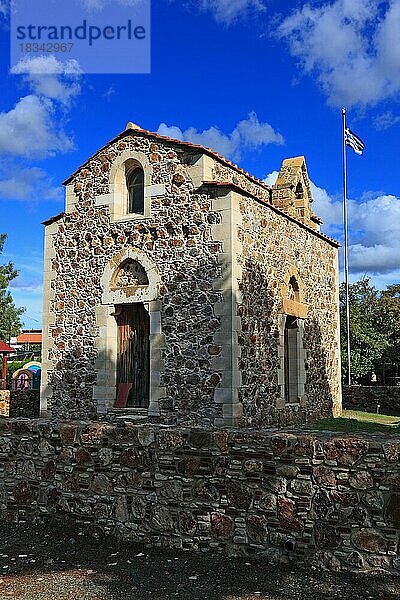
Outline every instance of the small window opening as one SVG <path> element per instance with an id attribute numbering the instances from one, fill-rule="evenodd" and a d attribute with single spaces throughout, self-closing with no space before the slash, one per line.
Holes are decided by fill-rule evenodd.
<path id="1" fill-rule="evenodd" d="M 291 403 L 298 401 L 299 369 L 299 342 L 299 331 L 297 319 L 294 317 L 286 317 L 284 341 L 284 361 L 285 383 L 285 396 L 286 402 Z"/>
<path id="2" fill-rule="evenodd" d="M 128 193 L 128 213 L 144 214 L 144 171 L 139 167 L 135 167 L 126 171 L 126 182 Z"/>

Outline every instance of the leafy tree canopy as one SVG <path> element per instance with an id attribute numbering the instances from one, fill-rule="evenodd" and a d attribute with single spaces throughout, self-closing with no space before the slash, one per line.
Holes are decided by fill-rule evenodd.
<path id="1" fill-rule="evenodd" d="M 400 374 L 400 284 L 389 285 L 385 291 L 377 291 L 368 278 L 349 285 L 350 321 L 351 355 L 351 367 L 352 377 L 361 382 L 368 383 L 373 372 L 380 375 L 382 381 L 385 372 L 394 375 Z M 342 283 L 340 290 L 341 337 L 343 374 L 347 375 L 347 347 L 345 293 L 345 287 Z"/>
<path id="2" fill-rule="evenodd" d="M 20 317 L 26 309 L 23 308 L 19 308 L 15 306 L 13 299 L 9 290 L 9 283 L 17 277 L 18 273 L 11 262 L 6 263 L 8 264 L 0 264 L 0 340 L 8 342 L 10 337 L 16 335 L 20 332 L 22 325 Z M 0 234 L 0 256 L 3 250 L 6 238 L 6 234 Z"/>

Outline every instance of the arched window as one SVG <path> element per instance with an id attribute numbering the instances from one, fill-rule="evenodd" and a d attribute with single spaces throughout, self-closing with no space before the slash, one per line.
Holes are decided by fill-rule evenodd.
<path id="1" fill-rule="evenodd" d="M 139 167 L 127 168 L 126 171 L 126 182 L 128 193 L 128 207 L 127 212 L 129 213 L 144 214 L 144 171 Z"/>

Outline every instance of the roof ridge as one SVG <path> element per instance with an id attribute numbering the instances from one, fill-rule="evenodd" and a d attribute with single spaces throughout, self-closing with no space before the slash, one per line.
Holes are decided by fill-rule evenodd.
<path id="1" fill-rule="evenodd" d="M 262 180 L 256 177 L 247 171 L 243 169 L 211 148 L 197 144 L 162 135 L 142 128 L 136 125 L 135 127 L 128 127 L 113 138 L 99 149 L 84 162 L 63 182 L 63 185 L 67 185 L 73 178 L 87 163 L 108 146 L 122 137 L 126 135 L 138 135 L 147 136 L 173 143 L 189 148 L 200 150 L 216 158 L 221 162 L 232 168 L 243 175 L 247 177 L 255 183 L 262 186 L 265 190 L 269 190 L 272 188 Z"/>

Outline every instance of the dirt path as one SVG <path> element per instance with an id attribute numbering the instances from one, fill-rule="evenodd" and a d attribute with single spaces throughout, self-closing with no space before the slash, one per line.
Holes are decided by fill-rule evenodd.
<path id="1" fill-rule="evenodd" d="M 25 600 L 164 600 L 168 599 L 213 600 L 398 600 L 400 596 L 400 579 L 371 575 L 335 574 L 286 566 L 271 565 L 264 560 L 243 558 L 230 558 L 219 555 L 196 555 L 174 551 L 149 551 L 139 546 L 90 536 L 83 530 L 67 527 L 54 529 L 22 525 L 0 524 L 0 600 L 12 599 Z"/>

